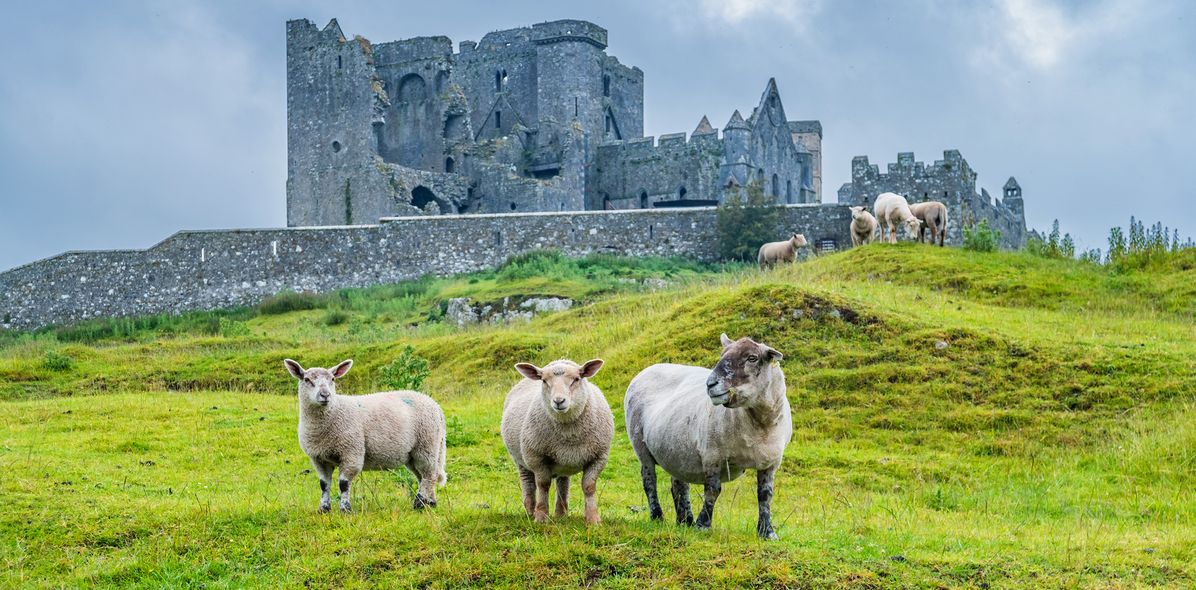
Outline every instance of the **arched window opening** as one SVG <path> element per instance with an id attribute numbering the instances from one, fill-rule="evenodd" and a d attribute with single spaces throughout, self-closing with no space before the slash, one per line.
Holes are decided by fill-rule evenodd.
<path id="1" fill-rule="evenodd" d="M 512 201 L 509 206 L 512 211 L 516 210 L 517 209 L 517 205 L 516 203 Z"/>
<path id="2" fill-rule="evenodd" d="M 423 211 L 427 205 L 436 201 L 435 195 L 431 190 L 424 186 L 421 185 L 412 190 L 412 198 L 411 202 L 413 206 Z"/>
<path id="3" fill-rule="evenodd" d="M 502 126 L 501 119 L 502 111 L 495 111 L 495 128 L 500 130 Z"/>
<path id="4" fill-rule="evenodd" d="M 772 178 L 772 193 L 771 193 L 774 197 L 780 195 L 779 175 L 773 173 Z"/>
<path id="5" fill-rule="evenodd" d="M 642 210 L 648 208 L 649 201 L 647 191 L 641 191 L 639 198 L 639 206 Z"/>
<path id="6" fill-rule="evenodd" d="M 610 75 L 603 75 L 603 94 L 606 98 L 610 96 Z"/>
<path id="7" fill-rule="evenodd" d="M 338 70 L 343 68 L 342 56 L 338 55 L 337 58 L 337 66 Z"/>
<path id="8" fill-rule="evenodd" d="M 453 173 L 455 166 L 454 158 L 449 157 L 445 159 L 445 173 Z"/>
<path id="9" fill-rule="evenodd" d="M 683 199 L 685 198 L 687 193 L 687 189 L 683 186 L 681 186 L 678 191 L 678 197 L 679 199 Z"/>
<path id="10" fill-rule="evenodd" d="M 793 195 L 792 190 L 792 182 L 787 180 L 786 183 L 786 193 L 785 195 L 787 203 L 792 203 L 792 199 Z"/>

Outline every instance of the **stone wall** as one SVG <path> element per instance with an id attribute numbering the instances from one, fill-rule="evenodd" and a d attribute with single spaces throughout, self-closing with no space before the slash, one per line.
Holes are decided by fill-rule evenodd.
<path id="1" fill-rule="evenodd" d="M 555 249 L 574 257 L 598 252 L 632 256 L 683 256 L 701 260 L 716 259 L 715 208 L 403 217 L 384 219 L 376 225 L 245 230 L 179 232 L 147 250 L 70 252 L 0 273 L 0 327 L 27 330 L 53 324 L 67 324 L 91 318 L 182 312 L 252 304 L 283 290 L 319 292 L 397 282 L 428 274 L 445 275 L 494 267 L 513 255 L 537 249 Z M 792 231 L 804 232 L 813 245 L 829 240 L 839 247 L 848 245 L 849 209 L 838 205 L 797 205 L 783 208 L 783 227 L 777 227 L 778 240 Z"/>

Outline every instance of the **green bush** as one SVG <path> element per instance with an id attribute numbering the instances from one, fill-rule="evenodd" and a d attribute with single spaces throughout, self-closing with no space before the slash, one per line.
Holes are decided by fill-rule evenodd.
<path id="1" fill-rule="evenodd" d="M 998 249 L 1001 232 L 990 227 L 987 220 L 983 220 L 976 227 L 964 227 L 964 249 L 980 252 L 993 252 Z"/>
<path id="2" fill-rule="evenodd" d="M 414 348 L 407 344 L 396 359 L 381 369 L 381 381 L 384 386 L 398 390 L 406 389 L 411 390 L 419 390 L 426 378 L 430 373 L 429 364 L 427 360 L 415 355 Z"/>
<path id="3" fill-rule="evenodd" d="M 323 324 L 330 326 L 336 326 L 341 325 L 349 321 L 350 317 L 350 314 L 341 309 L 331 309 L 326 312 L 323 318 Z"/>
<path id="4" fill-rule="evenodd" d="M 42 364 L 44 368 L 55 371 L 63 371 L 70 370 L 74 364 L 74 359 L 68 355 L 52 350 L 47 350 Z"/>
<path id="5" fill-rule="evenodd" d="M 764 196 L 763 189 L 758 182 L 753 182 L 748 185 L 745 198 L 743 191 L 734 191 L 717 210 L 716 227 L 720 257 L 726 260 L 754 261 L 761 245 L 779 239 L 778 230 L 781 221 L 780 210 Z"/>
<path id="6" fill-rule="evenodd" d="M 257 306 L 258 312 L 264 315 L 275 315 L 295 311 L 325 308 L 326 304 L 324 297 L 311 293 L 300 293 L 285 291 L 261 301 Z"/>

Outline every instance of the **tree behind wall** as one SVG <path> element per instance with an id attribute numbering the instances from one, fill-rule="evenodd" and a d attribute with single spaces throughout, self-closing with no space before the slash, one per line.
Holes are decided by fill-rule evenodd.
<path id="1" fill-rule="evenodd" d="M 786 237 L 778 234 L 781 220 L 780 209 L 765 197 L 763 188 L 759 182 L 754 181 L 748 184 L 746 190 L 738 189 L 729 195 L 717 211 L 716 224 L 720 257 L 726 260 L 754 261 L 761 245 L 767 242 L 780 240 Z"/>

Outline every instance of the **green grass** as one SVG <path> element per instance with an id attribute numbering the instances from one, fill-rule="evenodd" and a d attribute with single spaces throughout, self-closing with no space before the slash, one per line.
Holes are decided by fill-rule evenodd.
<path id="1" fill-rule="evenodd" d="M 719 269 L 675 261 L 602 258 L 571 261 L 540 253 L 493 272 L 336 293 L 285 309 L 230 311 L 20 334 L 0 337 L 0 462 L 8 468 L 0 488 L 10 505 L 0 514 L 0 586 L 218 587 L 527 586 L 603 587 L 692 586 L 1067 588 L 1191 587 L 1196 584 L 1196 332 L 1190 267 L 1118 270 L 1015 253 L 984 254 L 911 245 L 875 245 L 766 273 L 738 266 Z M 722 331 L 759 338 L 782 351 L 796 430 L 778 478 L 774 515 L 781 541 L 766 544 L 754 538 L 755 493 L 748 476 L 725 487 L 710 534 L 648 522 L 635 459 L 622 428 L 621 394 L 634 373 L 656 361 L 713 365 Z M 355 358 L 341 393 L 372 392 L 407 345 L 431 364 L 423 389 L 442 403 L 449 418 L 449 479 L 436 510 L 418 513 L 410 508 L 411 478 L 404 473 L 367 473 L 355 489 L 355 515 L 317 515 L 318 485 L 296 441 L 295 386 L 280 364 L 288 356 L 315 367 Z M 610 400 L 619 425 L 609 466 L 598 484 L 602 526 L 585 528 L 577 499 L 570 517 L 539 526 L 522 516 L 517 479 L 497 433 L 503 396 L 517 378 L 511 364 L 543 361 L 603 357 L 608 364 L 594 379 Z M 522 324 L 455 329 L 438 320 L 447 297 L 468 296 L 480 301 L 546 295 L 573 297 L 584 304 Z M 644 277 L 668 280 L 661 290 L 643 284 Z"/>

